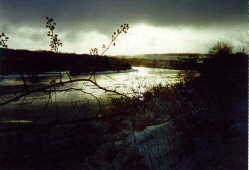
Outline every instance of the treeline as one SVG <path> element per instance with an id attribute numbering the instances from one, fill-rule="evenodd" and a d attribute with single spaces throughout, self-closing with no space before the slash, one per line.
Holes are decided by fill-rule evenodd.
<path id="1" fill-rule="evenodd" d="M 1 74 L 12 74 L 19 73 L 36 74 L 44 72 L 61 71 L 70 71 L 70 73 L 75 74 L 91 72 L 111 70 L 121 70 L 130 69 L 130 65 L 127 62 L 118 60 L 113 58 L 109 58 L 104 56 L 92 55 L 83 54 L 67 53 L 57 53 L 49 51 L 40 51 L 18 50 L 0 48 L 0 70 Z"/>

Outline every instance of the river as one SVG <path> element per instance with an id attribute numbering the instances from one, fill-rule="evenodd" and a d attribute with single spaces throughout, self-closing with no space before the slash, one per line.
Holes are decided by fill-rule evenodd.
<path id="1" fill-rule="evenodd" d="M 134 67 L 130 70 L 118 72 L 101 72 L 96 74 L 95 77 L 96 81 L 100 86 L 111 90 L 115 90 L 121 93 L 132 94 L 133 92 L 142 93 L 147 89 L 155 85 L 160 84 L 173 84 L 179 82 L 179 70 L 156 68 Z M 104 98 L 112 96 L 112 93 L 107 93 L 89 82 L 81 81 L 80 82 L 76 82 L 68 84 L 58 89 L 63 89 L 74 88 L 81 89 L 88 93 L 90 93 L 100 98 Z M 77 91 L 73 91 L 60 92 L 56 92 L 57 100 L 62 102 L 67 101 L 71 101 L 83 99 L 88 96 L 86 95 L 88 94 Z M 31 84 L 34 86 L 38 86 L 42 85 L 47 84 L 52 81 L 60 82 L 60 78 L 54 74 L 47 74 L 47 77 L 41 77 L 37 80 L 27 81 L 27 84 Z M 0 82 L 0 85 L 2 85 L 2 89 L 6 86 L 6 90 L 12 87 L 16 87 L 23 84 L 22 80 L 13 76 L 8 76 Z M 72 76 L 72 79 L 88 79 L 90 75 L 86 74 L 84 75 Z M 62 81 L 68 81 L 69 79 L 67 75 L 63 73 Z M 38 94 L 34 94 L 29 96 L 33 98 L 38 96 Z"/>
<path id="2" fill-rule="evenodd" d="M 67 89 L 72 88 L 81 89 L 85 92 L 79 91 L 62 91 L 54 93 L 50 95 L 43 93 L 35 93 L 25 97 L 20 100 L 11 103 L 4 106 L 0 106 L 0 113 L 4 112 L 4 116 L 0 116 L 0 119 L 4 120 L 23 119 L 29 119 L 35 115 L 29 113 L 29 116 L 21 116 L 19 115 L 24 115 L 28 112 L 27 109 L 31 110 L 35 110 L 47 107 L 47 105 L 51 105 L 55 107 L 57 113 L 58 108 L 62 108 L 68 105 L 77 105 L 77 107 L 83 106 L 90 103 L 93 104 L 99 102 L 105 103 L 111 98 L 118 96 L 112 93 L 107 93 L 89 82 L 83 81 L 71 83 L 56 89 Z M 130 70 L 119 72 L 105 72 L 97 73 L 95 77 L 96 81 L 100 86 L 111 90 L 115 90 L 121 93 L 132 95 L 140 95 L 145 91 L 153 86 L 160 84 L 172 84 L 176 83 L 180 81 L 179 74 L 180 70 L 156 68 L 134 67 Z M 6 77 L 2 77 L 0 84 L 2 90 L 0 92 L 3 93 L 11 89 L 18 89 L 18 86 L 24 82 L 15 76 L 8 76 Z M 48 76 L 44 75 L 39 78 L 27 83 L 33 86 L 40 86 L 46 84 L 52 81 L 60 82 L 58 76 L 52 76 L 56 74 L 51 74 Z M 89 78 L 89 75 L 85 75 L 73 76 L 72 79 L 76 79 Z M 1 95 L 1 102 L 11 97 L 14 97 L 14 95 Z M 62 77 L 62 81 L 67 81 L 69 80 L 68 76 L 64 73 Z M 90 106 L 97 109 L 98 108 L 92 105 Z M 66 112 L 67 109 L 60 109 Z M 86 112 L 90 109 L 83 108 L 87 110 L 84 112 Z M 97 96 L 98 100 L 95 100 Z M 10 113 L 9 110 L 13 110 Z M 55 112 L 54 110 L 49 112 Z M 18 114 L 19 116 L 15 116 Z"/>

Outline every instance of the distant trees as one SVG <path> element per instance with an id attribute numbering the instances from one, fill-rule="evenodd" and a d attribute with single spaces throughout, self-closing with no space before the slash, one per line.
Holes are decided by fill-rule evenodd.
<path id="1" fill-rule="evenodd" d="M 8 48 L 7 42 L 9 39 L 9 38 L 5 33 L 1 33 L 0 36 L 0 47 L 4 48 Z"/>
<path id="2" fill-rule="evenodd" d="M 55 34 L 55 29 L 56 23 L 53 18 L 47 17 L 46 18 L 47 22 L 46 23 L 46 28 L 48 28 L 49 29 L 47 35 L 50 39 L 50 44 L 49 44 L 51 51 L 58 52 L 59 47 L 62 47 L 62 43 L 60 39 L 58 38 L 58 34 Z"/>

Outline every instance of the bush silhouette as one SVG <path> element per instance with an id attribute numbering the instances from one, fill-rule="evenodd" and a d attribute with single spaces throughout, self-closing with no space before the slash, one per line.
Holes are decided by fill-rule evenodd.
<path id="1" fill-rule="evenodd" d="M 209 54 L 212 54 L 210 55 L 215 57 L 219 56 L 228 56 L 232 54 L 233 53 L 233 49 L 232 45 L 229 45 L 231 44 L 224 42 L 220 41 L 218 42 L 209 50 Z"/>

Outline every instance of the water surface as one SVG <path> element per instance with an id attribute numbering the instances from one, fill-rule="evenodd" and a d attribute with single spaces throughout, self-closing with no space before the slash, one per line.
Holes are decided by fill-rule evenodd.
<path id="1" fill-rule="evenodd" d="M 179 82 L 179 70 L 156 68 L 137 67 L 133 67 L 133 69 L 128 71 L 122 72 L 103 72 L 95 75 L 96 82 L 102 87 L 122 93 L 128 94 L 130 95 L 135 92 L 140 93 L 153 86 L 159 84 L 170 84 Z M 106 98 L 111 96 L 114 94 L 108 93 L 100 89 L 91 83 L 86 81 L 71 83 L 56 89 L 68 89 L 73 88 L 77 89 L 81 89 L 85 92 L 80 91 L 76 91 L 56 92 L 57 99 L 55 100 L 62 102 L 78 100 L 86 98 L 94 98 L 90 94 L 100 98 Z M 54 77 L 50 75 L 49 77 L 40 77 L 36 80 L 29 81 L 25 82 L 34 86 L 40 86 L 51 82 L 68 81 L 69 79 L 67 75 L 64 73 L 61 81 L 58 74 L 54 74 Z M 16 86 L 24 84 L 21 78 L 14 78 L 13 76 L 9 76 L 4 79 L 0 82 L 0 85 L 10 89 L 10 88 L 6 86 Z M 32 98 L 33 102 L 38 102 L 43 99 L 46 95 L 42 93 L 35 93 L 25 99 Z M 90 76 L 86 74 L 84 75 L 73 76 L 72 79 L 86 79 Z"/>
<path id="2" fill-rule="evenodd" d="M 62 87 L 56 88 L 58 90 L 69 89 L 73 88 L 83 90 L 81 91 L 67 91 L 53 92 L 49 95 L 44 93 L 45 92 L 34 93 L 17 101 L 4 106 L 0 106 L 0 120 L 6 121 L 11 120 L 43 120 L 47 121 L 48 118 L 57 118 L 59 112 L 61 119 L 69 119 L 78 117 L 85 113 L 89 112 L 89 110 L 93 110 L 98 111 L 100 108 L 99 103 L 103 104 L 107 103 L 112 98 L 119 96 L 100 89 L 91 83 L 86 81 L 79 81 L 81 82 L 69 83 Z M 158 84 L 173 84 L 180 81 L 179 74 L 180 70 L 165 69 L 159 68 L 133 67 L 132 70 L 121 72 L 103 72 L 96 74 L 95 79 L 100 86 L 110 90 L 114 90 L 120 93 L 123 93 L 127 95 L 139 95 L 148 89 Z M 35 87 L 39 87 L 53 82 L 68 81 L 69 79 L 66 73 L 63 74 L 61 79 L 59 73 L 55 73 L 48 76 L 44 75 L 26 82 L 26 83 Z M 0 85 L 2 90 L 1 93 L 18 89 L 23 83 L 22 79 L 20 77 L 11 75 L 12 76 L 6 76 L 0 81 Z M 73 76 L 72 79 L 86 79 L 90 76 L 86 74 L 84 75 Z M 0 95 L 2 101 L 15 96 L 7 94 L 5 95 Z"/>

